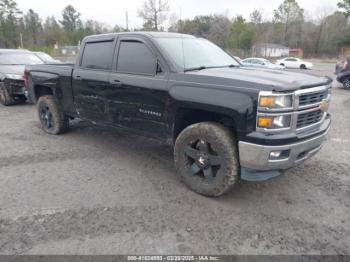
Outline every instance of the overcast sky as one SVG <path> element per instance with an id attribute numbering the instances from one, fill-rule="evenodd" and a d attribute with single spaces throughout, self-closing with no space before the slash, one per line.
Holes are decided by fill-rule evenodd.
<path id="1" fill-rule="evenodd" d="M 94 19 L 112 26 L 117 24 L 124 27 L 125 25 L 125 12 L 128 11 L 129 15 L 129 23 L 131 28 L 142 26 L 142 20 L 137 17 L 137 10 L 141 7 L 144 0 L 68 0 L 15 0 L 18 4 L 20 9 L 25 12 L 30 8 L 37 12 L 42 17 L 53 16 L 60 19 L 62 9 L 69 4 L 73 5 L 82 15 L 82 20 Z M 230 17 L 240 14 L 247 18 L 252 11 L 256 9 L 261 10 L 266 18 L 270 18 L 273 12 L 283 0 L 169 0 L 171 9 L 169 14 L 175 13 L 180 18 L 192 18 L 197 15 L 202 15 L 218 13 L 222 14 L 226 14 Z M 315 16 L 318 12 L 326 10 L 335 12 L 337 0 L 297 0 L 300 5 L 310 16 Z"/>

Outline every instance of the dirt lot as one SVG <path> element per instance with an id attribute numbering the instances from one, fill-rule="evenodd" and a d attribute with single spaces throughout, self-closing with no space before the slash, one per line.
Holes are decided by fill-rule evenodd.
<path id="1" fill-rule="evenodd" d="M 81 122 L 75 122 L 70 132 L 62 136 L 49 136 L 39 129 L 35 107 L 30 105 L 0 107 L 0 253 L 7 254 L 204 254 L 350 254 L 350 100 L 350 91 L 334 88 L 332 105 L 333 125 L 328 142 L 316 157 L 299 167 L 289 171 L 283 176 L 264 183 L 253 183 L 243 182 L 231 193 L 218 199 L 205 198 L 186 189 L 178 180 L 173 169 L 171 149 L 154 141 L 113 131 L 106 131 Z M 318 64 L 315 69 L 307 73 L 333 76 L 333 64 Z"/>

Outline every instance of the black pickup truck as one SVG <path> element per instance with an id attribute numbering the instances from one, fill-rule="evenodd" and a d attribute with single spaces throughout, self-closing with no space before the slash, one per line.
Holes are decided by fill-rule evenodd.
<path id="1" fill-rule="evenodd" d="M 91 36 L 84 39 L 75 65 L 44 65 L 28 66 L 25 73 L 30 94 L 37 105 L 39 118 L 44 131 L 51 134 L 60 134 L 69 128 L 69 119 L 78 118 L 87 120 L 94 124 L 117 127 L 163 141 L 174 146 L 174 162 L 179 175 L 186 185 L 194 191 L 207 196 L 219 196 L 231 189 L 239 179 L 251 181 L 261 181 L 280 175 L 282 171 L 301 163 L 320 150 L 330 127 L 331 120 L 327 112 L 331 93 L 331 82 L 330 78 L 316 77 L 298 73 L 248 68 L 241 68 L 235 59 L 207 40 L 191 36 L 169 33 L 157 33 L 137 32 Z"/>

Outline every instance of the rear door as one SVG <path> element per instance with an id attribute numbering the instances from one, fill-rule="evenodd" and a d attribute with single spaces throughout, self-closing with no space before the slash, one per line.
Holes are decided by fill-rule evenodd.
<path id="1" fill-rule="evenodd" d="M 247 66 L 254 66 L 253 61 L 253 59 L 246 59 L 242 61 L 243 64 Z"/>
<path id="2" fill-rule="evenodd" d="M 253 62 L 255 66 L 260 68 L 263 67 L 264 67 L 264 65 L 262 61 L 258 59 L 253 59 Z"/>
<path id="3" fill-rule="evenodd" d="M 109 98 L 108 104 L 109 112 L 109 118 L 114 124 L 139 131 L 153 137 L 165 137 L 167 128 L 167 107 L 170 100 L 167 89 L 167 82 L 168 75 L 165 62 L 161 58 L 157 50 L 147 38 L 139 37 L 119 36 L 116 52 L 113 71 L 110 76 L 110 83 L 114 88 L 114 92 Z"/>
<path id="4" fill-rule="evenodd" d="M 108 39 L 108 40 L 89 42 L 85 43 L 80 64 L 76 66 L 75 70 L 73 71 L 72 84 L 74 92 L 75 104 L 80 117 L 95 122 L 107 122 L 105 104 L 105 98 L 111 90 L 111 86 L 109 80 L 109 78 L 112 67 L 113 56 L 116 43 L 114 39 Z"/>
<path id="5" fill-rule="evenodd" d="M 291 68 L 297 68 L 299 67 L 297 59 L 293 58 L 289 58 L 285 59 L 285 66 Z"/>
<path id="6" fill-rule="evenodd" d="M 257 65 L 258 63 L 259 67 L 266 68 L 267 67 L 264 61 L 259 59 L 257 59 Z"/>

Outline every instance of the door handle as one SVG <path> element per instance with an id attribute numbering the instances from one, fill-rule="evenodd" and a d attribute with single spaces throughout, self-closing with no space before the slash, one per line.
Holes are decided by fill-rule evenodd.
<path id="1" fill-rule="evenodd" d="M 75 79 L 79 81 L 82 81 L 82 77 L 78 75 L 74 77 L 76 78 Z"/>
<path id="2" fill-rule="evenodd" d="M 120 88 L 123 86 L 122 82 L 118 80 L 112 80 L 110 83 L 114 86 Z"/>

